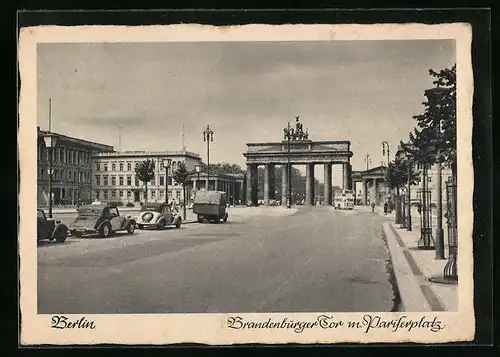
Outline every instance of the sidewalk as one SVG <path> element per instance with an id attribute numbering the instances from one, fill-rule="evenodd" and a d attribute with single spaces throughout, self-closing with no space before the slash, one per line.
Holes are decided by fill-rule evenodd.
<path id="1" fill-rule="evenodd" d="M 383 227 L 390 253 L 394 271 L 404 311 L 418 312 L 435 311 L 458 311 L 458 285 L 433 283 L 427 279 L 438 276 L 442 277 L 444 268 L 447 262 L 448 245 L 445 231 L 445 260 L 435 260 L 435 250 L 422 250 L 417 248 L 420 237 L 420 217 L 416 211 L 413 215 L 412 231 L 408 231 L 404 228 L 399 228 L 400 224 L 395 224 L 395 213 L 384 215 L 383 210 L 379 208 L 376 212 L 382 216 L 388 218 L 388 222 L 384 223 Z"/>

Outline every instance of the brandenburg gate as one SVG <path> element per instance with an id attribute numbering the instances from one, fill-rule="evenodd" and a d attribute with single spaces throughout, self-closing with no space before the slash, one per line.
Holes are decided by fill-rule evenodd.
<path id="1" fill-rule="evenodd" d="M 296 117 L 296 128 L 291 128 L 289 122 L 284 131 L 284 140 L 280 142 L 254 143 L 247 143 L 247 151 L 244 155 L 247 163 L 247 205 L 258 206 L 258 166 L 263 165 L 265 169 L 264 188 L 264 204 L 269 205 L 269 200 L 274 198 L 275 191 L 274 184 L 274 170 L 276 165 L 282 165 L 282 197 L 286 197 L 290 200 L 291 185 L 290 174 L 292 165 L 306 165 L 306 194 L 305 205 L 313 205 L 315 196 L 314 187 L 314 171 L 315 165 L 324 164 L 324 205 L 332 205 L 332 166 L 342 164 L 343 168 L 343 185 L 345 189 L 352 189 L 351 165 L 350 160 L 353 154 L 350 150 L 350 141 L 313 141 L 309 139 L 307 129 L 305 133 L 298 117 Z M 281 204 L 286 205 L 287 201 L 282 199 Z"/>

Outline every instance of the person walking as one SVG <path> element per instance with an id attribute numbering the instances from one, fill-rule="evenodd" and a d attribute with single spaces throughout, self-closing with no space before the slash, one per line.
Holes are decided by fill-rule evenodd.
<path id="1" fill-rule="evenodd" d="M 375 204 L 373 201 L 371 204 L 372 212 L 374 212 Z"/>
<path id="2" fill-rule="evenodd" d="M 384 215 L 387 215 L 388 209 L 388 204 L 386 201 L 384 204 Z"/>

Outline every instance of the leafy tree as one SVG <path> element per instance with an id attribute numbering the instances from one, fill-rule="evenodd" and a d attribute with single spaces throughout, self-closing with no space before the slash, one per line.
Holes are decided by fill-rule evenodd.
<path id="1" fill-rule="evenodd" d="M 186 220 L 186 187 L 189 182 L 189 178 L 190 174 L 186 167 L 185 163 L 184 162 L 180 162 L 178 166 L 178 168 L 173 174 L 173 178 L 177 183 L 182 185 L 184 201 L 183 204 L 183 219 Z"/>
<path id="2" fill-rule="evenodd" d="M 147 203 L 148 198 L 147 189 L 147 184 L 154 178 L 155 174 L 154 169 L 155 171 L 155 164 L 153 160 L 148 159 L 139 163 L 135 169 L 136 176 L 137 176 L 139 180 L 143 182 L 145 186 L 145 202 Z"/>
<path id="3" fill-rule="evenodd" d="M 410 135 L 410 141 L 413 147 L 408 147 L 408 150 L 415 161 L 424 166 L 424 169 L 432 164 L 446 162 L 451 165 L 453 176 L 456 177 L 456 64 L 453 67 L 444 69 L 439 71 L 429 70 L 430 75 L 436 79 L 432 82 L 436 87 L 426 90 L 425 94 L 427 101 L 422 103 L 425 107 L 424 113 L 413 117 L 417 122 L 417 126 Z"/>

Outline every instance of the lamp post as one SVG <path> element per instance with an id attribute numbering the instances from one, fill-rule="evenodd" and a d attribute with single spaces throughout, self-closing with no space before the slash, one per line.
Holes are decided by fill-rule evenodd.
<path id="1" fill-rule="evenodd" d="M 196 164 L 195 166 L 195 170 L 197 174 L 197 182 L 199 182 L 200 178 L 201 166 L 200 164 Z M 199 188 L 195 187 L 195 191 L 196 190 Z"/>
<path id="2" fill-rule="evenodd" d="M 387 170 L 389 170 L 390 156 L 390 146 L 388 142 L 387 141 L 383 141 L 382 144 L 382 155 L 387 155 Z M 387 176 L 386 174 L 385 181 L 385 192 L 386 198 L 385 198 L 387 201 L 388 191 L 388 183 Z"/>
<path id="3" fill-rule="evenodd" d="M 442 185 L 441 150 L 441 111 L 440 100 L 445 92 L 447 92 L 446 88 L 443 88 L 438 86 L 438 87 L 427 90 L 425 94 L 429 100 L 435 127 L 436 127 L 436 146 L 437 152 L 436 156 L 437 166 L 437 209 L 436 242 L 436 254 L 435 259 L 442 260 L 444 259 L 444 233 L 442 225 L 443 216 L 442 213 Z"/>
<path id="4" fill-rule="evenodd" d="M 171 163 L 172 160 L 169 158 L 164 158 L 163 161 L 163 165 L 165 169 L 165 203 L 169 204 L 168 203 L 168 173 Z"/>
<path id="5" fill-rule="evenodd" d="M 291 208 L 292 193 L 291 186 L 291 175 L 290 154 L 290 141 L 295 138 L 294 128 L 290 127 L 290 122 L 288 122 L 286 128 L 284 128 L 284 139 L 287 140 L 287 169 L 286 167 L 287 175 L 288 187 L 287 208 Z M 298 117 L 295 118 L 298 119 Z"/>
<path id="6" fill-rule="evenodd" d="M 406 225 L 407 231 L 412 231 L 412 227 L 411 206 L 411 180 L 412 166 L 413 164 L 410 158 L 407 156 L 408 175 L 408 179 L 407 183 L 408 187 L 407 192 L 408 197 L 407 216 L 407 220 Z"/>
<path id="7" fill-rule="evenodd" d="M 48 151 L 48 175 L 49 173 L 48 182 L 49 205 L 48 215 L 52 219 L 52 180 L 53 172 L 52 168 L 53 150 L 57 143 L 58 137 L 48 131 L 44 138 L 45 145 Z"/>
<path id="8" fill-rule="evenodd" d="M 207 185 L 206 189 L 207 191 L 209 190 L 210 170 L 209 166 L 210 164 L 209 156 L 210 142 L 213 142 L 213 132 L 210 128 L 208 124 L 206 128 L 203 132 L 204 138 L 204 142 L 208 143 L 207 144 Z"/>

